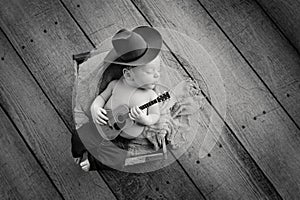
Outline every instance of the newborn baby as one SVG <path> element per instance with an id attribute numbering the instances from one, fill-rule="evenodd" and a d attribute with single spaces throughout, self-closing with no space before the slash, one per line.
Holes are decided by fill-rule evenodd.
<path id="1" fill-rule="evenodd" d="M 106 115 L 107 114 L 106 109 L 110 109 L 112 110 L 121 105 L 128 105 L 130 109 L 129 117 L 136 122 L 135 126 L 126 128 L 120 133 L 121 136 L 127 138 L 134 138 L 138 136 L 142 133 L 143 129 L 137 129 L 136 126 L 140 126 L 151 125 L 155 123 L 159 120 L 160 113 L 158 104 L 155 104 L 149 107 L 148 109 L 142 110 L 138 107 L 148 102 L 157 98 L 157 95 L 153 89 L 159 80 L 160 74 L 160 57 L 159 54 L 156 58 L 149 63 L 145 65 L 133 67 L 131 66 L 123 68 L 123 76 L 119 80 L 115 80 L 111 81 L 105 90 L 98 96 L 96 98 L 92 104 L 91 108 L 91 112 L 94 123 L 97 123 L 101 125 L 106 125 L 108 119 Z"/>
<path id="2" fill-rule="evenodd" d="M 158 82 L 160 77 L 160 63 L 161 59 L 159 55 L 162 45 L 162 38 L 160 33 L 154 28 L 147 26 L 139 26 L 130 31 L 126 29 L 119 30 L 112 38 L 113 49 L 108 53 L 104 59 L 105 62 L 110 63 L 109 69 L 113 64 L 119 66 L 123 71 L 122 75 L 120 79 L 111 81 L 103 91 L 95 99 L 91 105 L 90 109 L 93 122 L 95 123 L 99 132 L 98 126 L 103 126 L 108 127 L 108 110 L 113 110 L 119 106 L 125 105 L 129 107 L 129 117 L 134 122 L 132 126 L 127 126 L 119 133 L 119 137 L 126 139 L 132 139 L 140 136 L 143 132 L 145 127 L 155 124 L 160 118 L 159 104 L 155 104 L 145 109 L 141 110 L 139 107 L 157 98 L 158 96 L 154 90 L 155 86 Z M 90 167 L 89 159 L 75 158 L 75 162 L 80 164 L 80 165 L 84 171 L 89 171 Z M 105 156 L 117 161 L 119 157 L 111 152 L 108 156 L 104 149 L 101 153 Z M 86 127 L 91 127 L 88 122 Z"/>

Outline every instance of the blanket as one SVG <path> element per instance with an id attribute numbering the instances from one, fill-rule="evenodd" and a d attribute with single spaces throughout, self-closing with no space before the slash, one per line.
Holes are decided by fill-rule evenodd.
<path id="1" fill-rule="evenodd" d="M 166 138 L 167 142 L 172 149 L 177 149 L 186 142 L 186 136 L 190 131 L 191 126 L 189 122 L 192 115 L 198 111 L 203 108 L 203 100 L 204 98 L 200 92 L 199 88 L 197 88 L 195 83 L 190 82 L 182 82 L 174 88 L 172 93 L 176 95 L 176 101 L 168 107 L 163 108 L 167 110 L 162 110 L 162 113 L 158 122 L 157 123 L 147 127 L 143 134 L 153 145 L 156 151 L 161 147 L 161 140 Z"/>

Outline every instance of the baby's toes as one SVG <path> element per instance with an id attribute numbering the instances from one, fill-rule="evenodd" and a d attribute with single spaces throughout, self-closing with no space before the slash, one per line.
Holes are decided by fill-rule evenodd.
<path id="1" fill-rule="evenodd" d="M 86 172 L 90 171 L 89 170 L 89 166 L 84 166 L 83 168 L 82 166 L 82 170 Z"/>
<path id="2" fill-rule="evenodd" d="M 83 161 L 80 163 L 80 166 L 82 167 L 88 164 L 88 160 L 87 159 Z"/>
<path id="3" fill-rule="evenodd" d="M 88 159 L 80 163 L 80 165 L 82 169 L 83 170 L 87 172 L 87 170 L 88 172 L 90 168 L 90 164 L 88 160 Z"/>
<path id="4" fill-rule="evenodd" d="M 74 158 L 74 162 L 77 164 L 79 164 L 80 160 L 80 158 Z"/>

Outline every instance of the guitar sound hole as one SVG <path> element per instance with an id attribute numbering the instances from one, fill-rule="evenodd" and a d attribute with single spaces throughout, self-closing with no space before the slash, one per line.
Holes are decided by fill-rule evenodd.
<path id="1" fill-rule="evenodd" d="M 125 119 L 122 118 L 124 117 L 120 115 L 119 117 L 118 115 L 118 121 L 121 122 Z"/>
<path id="2" fill-rule="evenodd" d="M 119 125 L 118 127 L 117 123 L 113 123 L 115 124 L 113 125 L 116 130 L 120 130 Z"/>

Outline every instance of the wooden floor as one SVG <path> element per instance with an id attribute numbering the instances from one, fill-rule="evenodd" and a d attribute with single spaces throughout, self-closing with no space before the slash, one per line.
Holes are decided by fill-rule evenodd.
<path id="1" fill-rule="evenodd" d="M 223 199 L 300 199 L 300 38 L 300 0 L 151 0 L 147 1 L 133 0 L 0 0 L 0 7 L 0 134 L 0 176 L 1 180 L 0 199 Z M 73 163 L 70 151 L 70 139 L 74 129 L 71 106 L 74 72 L 71 55 L 88 51 L 123 27 L 133 28 L 138 25 L 148 25 L 173 29 L 200 41 L 211 55 L 223 78 L 227 96 L 226 118 L 222 118 L 224 125 L 219 138 L 215 138 L 216 144 L 203 158 L 199 158 L 199 146 L 197 138 L 185 154 L 178 161 L 167 167 L 156 171 L 142 174 L 135 174 L 108 170 L 86 173 Z M 166 41 L 172 50 L 184 54 L 189 47 L 182 46 L 175 40 Z M 177 65 L 182 66 L 178 58 Z"/>

